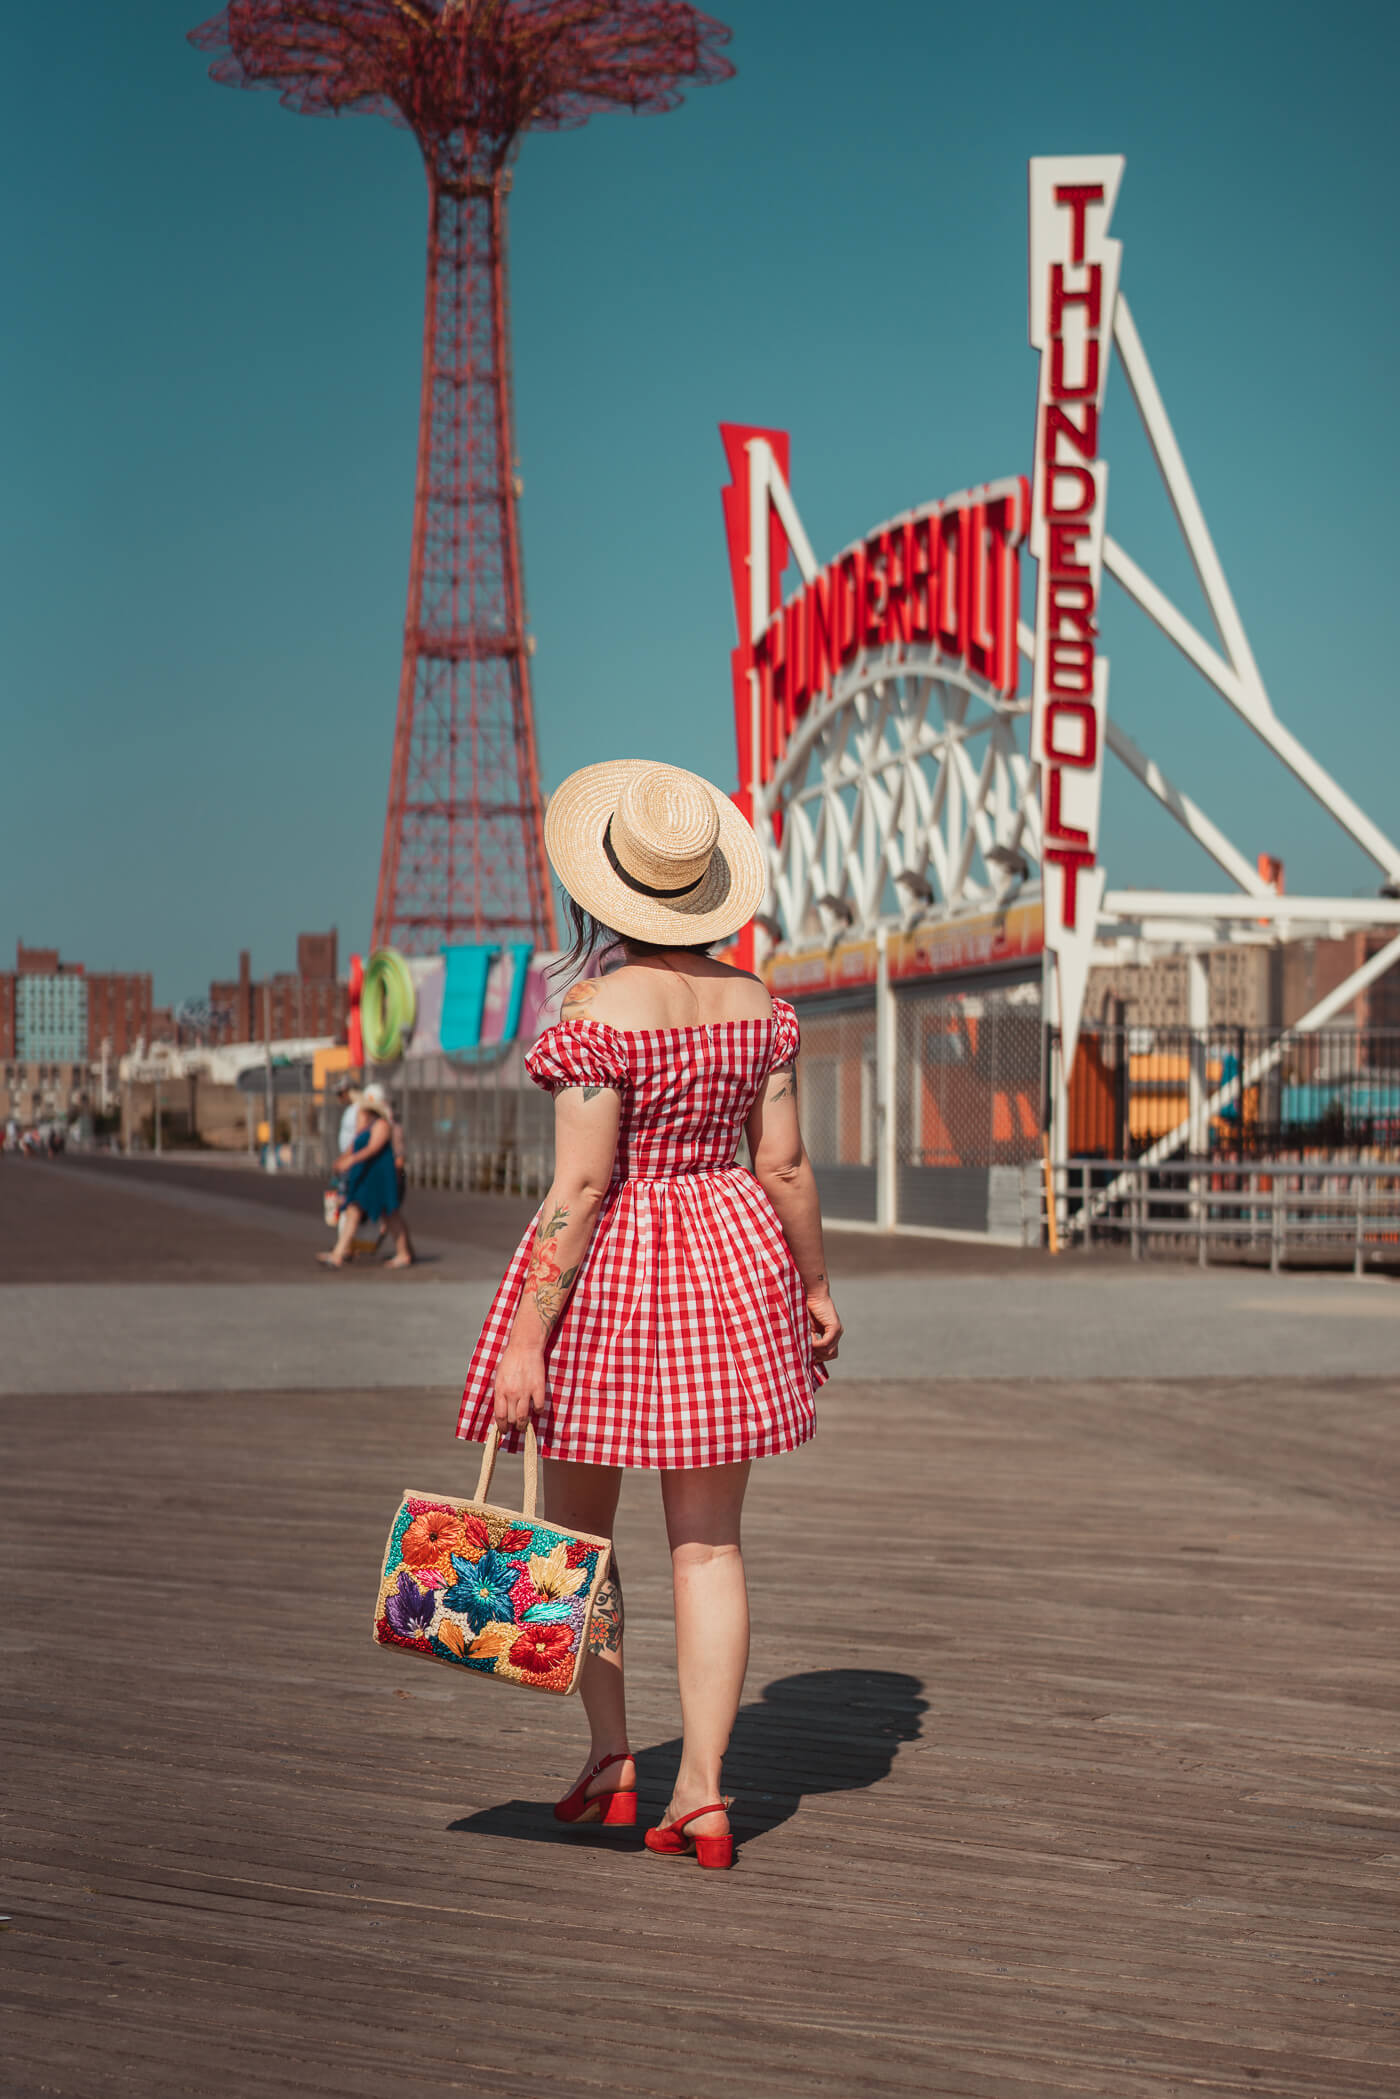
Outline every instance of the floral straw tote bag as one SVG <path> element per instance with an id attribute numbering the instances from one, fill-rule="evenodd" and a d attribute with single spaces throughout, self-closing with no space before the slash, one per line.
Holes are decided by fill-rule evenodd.
<path id="1" fill-rule="evenodd" d="M 381 1570 L 373 1633 L 375 1642 L 491 1677 L 565 1695 L 577 1688 L 594 1602 L 606 1578 L 611 1552 L 610 1540 L 562 1530 L 535 1519 L 539 1457 L 533 1423 L 526 1430 L 524 1509 L 520 1514 L 487 1503 L 499 1440 L 494 1424 L 485 1445 L 474 1500 L 406 1492 L 392 1526 Z"/>

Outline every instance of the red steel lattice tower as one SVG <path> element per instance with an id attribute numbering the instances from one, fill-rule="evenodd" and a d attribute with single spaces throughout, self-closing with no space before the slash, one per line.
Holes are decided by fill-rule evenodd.
<path id="1" fill-rule="evenodd" d="M 235 0 L 190 39 L 216 56 L 212 76 L 235 86 L 275 88 L 289 107 L 308 114 L 382 113 L 416 134 L 429 184 L 429 246 L 418 458 L 404 650 L 373 940 L 414 953 L 462 939 L 555 942 L 554 906 L 544 850 L 517 507 L 519 488 L 513 441 L 506 258 L 506 205 L 514 153 L 525 130 L 574 128 L 602 109 L 665 110 L 676 106 L 684 80 L 716 81 L 733 72 L 720 52 L 729 30 L 681 0 Z"/>

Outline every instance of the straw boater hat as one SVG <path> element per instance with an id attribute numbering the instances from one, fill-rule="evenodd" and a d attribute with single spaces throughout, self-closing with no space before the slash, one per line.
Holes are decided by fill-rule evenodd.
<path id="1" fill-rule="evenodd" d="M 392 1119 L 392 1108 L 388 1096 L 379 1084 L 370 1084 L 360 1092 L 358 1106 L 387 1119 Z"/>
<path id="2" fill-rule="evenodd" d="M 596 919 L 623 936 L 663 945 L 698 946 L 737 932 L 759 909 L 765 889 L 764 858 L 754 831 L 728 796 L 698 775 L 668 764 L 624 759 L 590 765 L 569 776 L 550 797 L 545 822 L 545 850 L 565 890 Z"/>

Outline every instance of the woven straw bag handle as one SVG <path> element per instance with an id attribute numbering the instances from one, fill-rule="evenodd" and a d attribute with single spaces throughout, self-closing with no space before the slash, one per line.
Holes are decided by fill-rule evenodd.
<path id="1" fill-rule="evenodd" d="M 524 1457 L 524 1494 L 523 1515 L 530 1521 L 536 1516 L 539 1458 L 535 1427 L 532 1421 L 527 1424 Z M 474 1498 L 477 1504 L 485 1503 L 489 1492 L 499 1445 L 499 1427 L 493 1421 L 485 1442 L 478 1481 Z"/>

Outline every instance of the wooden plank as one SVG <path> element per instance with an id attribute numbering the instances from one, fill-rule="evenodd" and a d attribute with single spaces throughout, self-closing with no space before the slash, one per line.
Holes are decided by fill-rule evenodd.
<path id="1" fill-rule="evenodd" d="M 113 2095 L 624 2094 L 651 2099 L 934 2094 L 936 2099 L 1263 2093 L 1282 2099 L 1389 2099 L 1400 2086 L 1396 1985 L 1395 1394 L 1374 1385 L 862 1385 L 832 1382 L 817 1442 L 787 1462 L 756 1467 L 746 1539 L 755 1616 L 754 1661 L 725 1780 L 740 1796 L 741 1867 L 717 1876 L 552 1824 L 547 1807 L 582 1759 L 578 1703 L 517 1697 L 374 1651 L 366 1630 L 377 1551 L 404 1480 L 458 1484 L 471 1462 L 450 1439 L 452 1396 L 413 1392 L 21 1399 L 0 1410 L 0 1514 L 11 1549 L 3 1629 L 6 1900 L 0 1962 L 10 2091 Z M 677 1754 L 667 1570 L 654 1479 L 626 1482 L 618 1541 L 627 1580 L 633 1725 L 647 1807 L 664 1804 Z"/>

